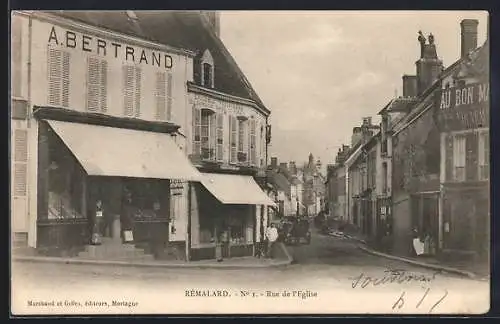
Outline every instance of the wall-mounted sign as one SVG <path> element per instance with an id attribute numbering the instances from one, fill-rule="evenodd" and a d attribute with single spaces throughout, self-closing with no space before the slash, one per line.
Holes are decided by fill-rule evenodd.
<path id="1" fill-rule="evenodd" d="M 155 66 L 160 68 L 171 69 L 173 65 L 173 60 L 171 56 L 165 53 L 123 44 L 116 42 L 102 39 L 97 37 L 71 31 L 67 30 L 63 30 L 56 26 L 52 26 L 48 39 L 48 44 L 52 46 L 76 49 L 92 54 L 104 57 L 110 57 L 133 63 Z"/>
<path id="2" fill-rule="evenodd" d="M 440 110 L 452 109 L 456 108 L 460 108 L 464 106 L 475 106 L 485 104 L 489 102 L 489 84 L 483 83 L 477 83 L 461 87 L 456 87 L 443 90 L 440 94 L 439 107 Z"/>
<path id="3" fill-rule="evenodd" d="M 444 131 L 449 131 L 467 129 L 480 128 L 489 126 L 489 84 L 483 83 L 477 83 L 459 87 L 451 88 L 443 90 L 437 94 L 438 117 L 439 123 Z"/>

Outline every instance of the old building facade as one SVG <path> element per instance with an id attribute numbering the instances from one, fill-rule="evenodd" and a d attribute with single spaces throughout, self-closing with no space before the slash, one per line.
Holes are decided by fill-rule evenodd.
<path id="1" fill-rule="evenodd" d="M 213 253 L 195 253 L 203 230 L 199 228 L 200 212 L 199 196 L 203 190 L 214 192 L 222 205 L 235 207 L 247 221 L 230 235 L 226 235 L 227 256 L 231 255 L 231 239 L 235 234 L 246 248 L 232 254 L 251 253 L 258 226 L 270 202 L 255 181 L 257 170 L 266 164 L 266 146 L 269 141 L 267 119 L 269 112 L 255 94 L 218 37 L 217 13 L 128 11 L 100 12 L 57 12 L 23 11 L 14 13 L 12 19 L 12 106 L 11 110 L 12 160 L 12 228 L 16 242 L 41 249 L 73 251 L 77 253 L 88 244 L 93 225 L 102 217 L 108 225 L 102 234 L 110 239 L 125 240 L 123 232 L 130 229 L 134 235 L 128 239 L 157 255 L 170 254 L 177 258 L 210 257 Z M 231 173 L 223 181 L 240 181 L 251 200 L 226 200 L 228 194 L 220 191 L 216 180 L 206 172 Z M 177 27 L 180 32 L 166 35 L 163 30 Z M 238 162 L 232 158 L 235 145 Z M 239 118 L 235 128 L 233 117 Z M 223 225 L 223 230 L 230 231 L 229 226 Z M 209 242 L 214 250 L 216 242 Z"/>

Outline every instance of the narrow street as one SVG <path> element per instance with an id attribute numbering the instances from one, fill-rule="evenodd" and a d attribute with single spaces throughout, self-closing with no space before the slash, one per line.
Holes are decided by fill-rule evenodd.
<path id="1" fill-rule="evenodd" d="M 161 269 L 72 265 L 56 265 L 37 263 L 22 263 L 13 265 L 15 270 L 12 279 L 16 288 L 13 297 L 13 304 L 17 302 L 26 305 L 28 300 L 46 300 L 50 295 L 52 299 L 80 302 L 88 301 L 123 300 L 140 306 L 106 307 L 108 313 L 127 312 L 179 313 L 184 312 L 245 312 L 257 307 L 265 309 L 267 313 L 285 311 L 290 312 L 290 302 L 301 302 L 300 312 L 357 312 L 362 303 L 364 312 L 390 312 L 401 292 L 417 301 L 429 289 L 428 298 L 437 301 L 446 294 L 447 304 L 442 305 L 442 311 L 458 310 L 477 309 L 477 305 L 484 304 L 484 291 L 489 289 L 488 283 L 470 280 L 418 268 L 366 254 L 358 249 L 355 242 L 321 235 L 314 233 L 311 244 L 289 248 L 298 262 L 285 268 L 241 270 L 202 269 Z M 221 298 L 186 297 L 190 290 L 215 289 L 228 291 L 232 298 L 230 306 L 220 302 Z M 425 282 L 417 279 L 398 282 L 371 283 L 367 277 L 380 280 L 386 276 L 388 269 L 406 273 L 405 278 L 427 278 Z M 306 292 L 303 298 L 288 299 L 267 297 L 268 291 L 281 293 L 285 290 Z M 99 308 L 82 306 L 77 308 L 65 307 L 63 312 L 106 312 Z M 399 312 L 427 312 L 430 308 L 420 310 L 411 305 Z M 261 295 L 261 299 L 245 297 L 245 293 Z M 195 308 L 182 300 L 196 300 L 197 304 Z M 54 309 L 37 308 L 36 311 L 50 311 L 54 313 Z M 172 300 L 178 300 L 177 304 L 172 304 Z M 158 305 L 166 301 L 165 307 Z M 203 303 L 203 308 L 197 303 Z"/>

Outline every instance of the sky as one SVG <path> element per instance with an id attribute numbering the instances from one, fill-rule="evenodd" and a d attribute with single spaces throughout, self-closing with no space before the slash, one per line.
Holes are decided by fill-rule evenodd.
<path id="1" fill-rule="evenodd" d="M 352 128 L 360 124 L 362 117 L 371 116 L 376 124 L 381 120 L 376 114 L 396 95 L 402 95 L 402 74 L 416 74 L 415 61 L 420 57 L 420 46 L 417 39 L 419 29 L 427 37 L 430 32 L 434 35 L 438 55 L 446 68 L 460 58 L 460 20 L 466 19 L 478 19 L 478 46 L 486 40 L 487 12 L 475 11 L 379 11 L 375 12 L 349 11 L 221 11 L 221 38 L 266 106 L 271 110 L 272 140 L 269 150 L 269 156 L 276 156 L 280 162 L 295 161 L 299 164 L 306 161 L 310 152 L 325 165 L 332 162 L 341 144 L 350 144 Z"/>

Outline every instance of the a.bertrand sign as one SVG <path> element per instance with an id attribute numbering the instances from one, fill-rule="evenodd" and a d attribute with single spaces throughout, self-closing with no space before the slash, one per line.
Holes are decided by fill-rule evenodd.
<path id="1" fill-rule="evenodd" d="M 459 87 L 444 89 L 437 94 L 438 117 L 441 125 L 445 130 L 455 130 L 488 127 L 489 121 L 489 83 L 475 83 Z"/>
<path id="2" fill-rule="evenodd" d="M 107 57 L 111 57 L 135 63 L 149 65 L 167 69 L 171 69 L 173 64 L 173 60 L 171 56 L 167 54 L 147 49 L 139 48 L 110 41 L 76 32 L 65 30 L 64 31 L 52 26 L 48 39 L 48 45 L 77 49 L 100 56 Z"/>

